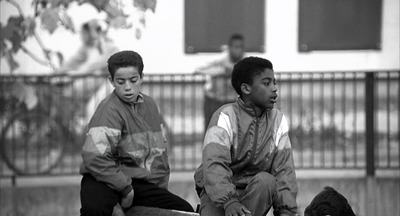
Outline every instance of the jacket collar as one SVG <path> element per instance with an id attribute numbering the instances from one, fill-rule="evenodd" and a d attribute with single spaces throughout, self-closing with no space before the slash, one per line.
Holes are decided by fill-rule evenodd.
<path id="1" fill-rule="evenodd" d="M 139 91 L 138 97 L 136 101 L 132 103 L 128 103 L 121 99 L 115 92 L 115 91 L 114 89 L 113 93 L 116 98 L 122 102 L 129 105 L 136 105 L 140 103 L 143 103 L 144 101 L 144 97 L 142 93 L 140 92 Z"/>
<path id="2" fill-rule="evenodd" d="M 252 104 L 245 103 L 239 96 L 237 99 L 237 103 L 238 103 L 240 108 L 250 115 L 256 118 L 259 117 L 256 114 L 254 105 Z M 262 114 L 261 117 L 262 117 L 267 113 L 266 111 L 268 110 L 264 109 Z"/>
<path id="3" fill-rule="evenodd" d="M 133 101 L 134 104 L 143 103 L 144 102 L 144 98 L 141 92 L 139 92 L 137 100 L 134 102 Z"/>

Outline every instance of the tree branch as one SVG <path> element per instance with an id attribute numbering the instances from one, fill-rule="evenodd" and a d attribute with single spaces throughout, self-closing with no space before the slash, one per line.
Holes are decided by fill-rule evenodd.
<path id="1" fill-rule="evenodd" d="M 25 53 L 38 63 L 42 65 L 49 66 L 49 63 L 45 60 L 43 60 L 38 57 L 32 52 L 29 50 L 23 45 L 21 45 L 21 48 L 24 53 Z"/>
<path id="2" fill-rule="evenodd" d="M 42 41 L 38 35 L 35 30 L 33 30 L 33 34 L 35 38 L 35 39 L 42 50 L 48 62 L 45 64 L 49 66 L 54 70 L 56 70 L 56 68 L 53 64 L 49 55 L 49 53 L 45 47 Z M 15 7 L 18 11 L 20 15 L 20 16 L 25 17 L 23 12 L 19 3 L 14 0 L 5 0 Z M 23 51 L 31 57 L 37 62 L 42 64 L 44 61 L 37 58 L 37 56 L 31 54 L 34 54 L 25 48 L 23 48 Z"/>
<path id="3" fill-rule="evenodd" d="M 14 6 L 14 8 L 15 6 L 21 16 L 24 17 L 24 14 L 19 4 L 20 3 L 15 2 L 17 1 L 11 0 L 5 0 Z"/>

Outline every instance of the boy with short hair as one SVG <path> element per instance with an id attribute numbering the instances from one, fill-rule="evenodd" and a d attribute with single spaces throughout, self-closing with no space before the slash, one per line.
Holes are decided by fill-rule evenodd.
<path id="1" fill-rule="evenodd" d="M 146 95 L 140 92 L 143 75 L 143 64 L 141 56 L 137 53 L 132 51 L 124 51 L 113 54 L 108 61 L 109 79 L 114 88 L 113 92 L 100 103 L 88 126 L 88 131 L 82 154 L 83 162 L 80 168 L 80 172 L 83 176 L 81 184 L 81 215 L 103 215 L 110 216 L 115 205 L 119 203 L 126 209 L 132 206 L 145 206 L 186 211 L 193 211 L 191 205 L 184 200 L 171 193 L 167 189 L 170 171 L 167 155 L 167 146 L 166 141 L 161 131 L 159 111 L 154 101 Z"/>
<path id="2" fill-rule="evenodd" d="M 332 216 L 356 216 L 352 209 L 347 199 L 341 194 L 332 187 L 327 186 L 318 194 L 314 198 L 311 202 L 306 208 L 304 212 L 304 216 L 323 216 L 327 215 Z"/>
<path id="3" fill-rule="evenodd" d="M 250 215 L 255 216 L 265 216 L 272 206 L 274 210 L 274 215 L 295 215 L 297 211 L 296 197 L 297 193 L 297 185 L 292 153 L 288 132 L 288 122 L 284 115 L 273 106 L 277 101 L 277 90 L 272 63 L 268 60 L 256 57 L 248 57 L 238 62 L 233 69 L 232 78 L 232 85 L 239 96 L 236 102 L 222 106 L 214 114 L 208 127 L 204 140 L 202 163 L 196 171 L 195 176 L 196 187 L 199 193 L 201 202 L 200 211 L 201 215 L 228 216 Z"/>

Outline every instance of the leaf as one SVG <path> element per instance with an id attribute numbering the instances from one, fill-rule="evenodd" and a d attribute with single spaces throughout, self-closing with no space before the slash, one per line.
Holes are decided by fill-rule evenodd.
<path id="1" fill-rule="evenodd" d="M 152 10 L 153 14 L 155 12 L 156 4 L 157 4 L 157 0 L 134 0 L 134 6 L 138 8 L 143 11 L 146 11 L 148 9 Z"/>
<path id="2" fill-rule="evenodd" d="M 67 11 L 62 10 L 59 14 L 59 20 L 60 20 L 62 25 L 67 29 L 71 30 L 74 34 L 75 32 L 75 27 L 73 22 L 71 18 L 66 12 Z"/>
<path id="3" fill-rule="evenodd" d="M 7 45 L 3 39 L 1 39 L 0 42 L 0 56 L 3 57 L 5 56 L 7 48 Z"/>
<path id="4" fill-rule="evenodd" d="M 4 34 L 5 30 L 5 26 L 4 28 L 2 23 L 0 23 L 0 51 L 1 57 L 5 56 L 5 52 L 7 48 L 7 44 L 5 42 Z"/>
<path id="5" fill-rule="evenodd" d="M 139 18 L 139 22 L 144 26 L 146 26 L 146 20 L 144 16 L 143 16 Z"/>
<path id="6" fill-rule="evenodd" d="M 137 40 L 140 40 L 142 35 L 141 30 L 138 28 L 136 28 L 135 31 L 135 36 Z"/>
<path id="7" fill-rule="evenodd" d="M 114 18 L 111 18 L 110 21 L 110 26 L 112 26 L 114 28 L 123 28 L 127 25 L 127 21 L 126 17 L 118 16 Z"/>
<path id="8" fill-rule="evenodd" d="M 40 14 L 41 14 L 42 11 L 46 9 L 47 5 L 47 0 L 34 0 L 32 1 L 32 5 L 34 8 L 34 16 L 36 17 Z"/>
<path id="9" fill-rule="evenodd" d="M 88 0 L 85 2 L 87 2 L 93 5 L 99 12 L 105 8 L 108 4 L 110 0 Z"/>
<path id="10" fill-rule="evenodd" d="M 62 65 L 64 61 L 64 57 L 62 53 L 60 52 L 56 52 L 56 56 L 57 56 L 59 61 L 59 65 Z"/>
<path id="11" fill-rule="evenodd" d="M 58 26 L 58 22 L 59 18 L 58 9 L 53 8 L 49 8 L 49 9 L 44 10 L 40 15 L 42 26 L 46 29 L 52 34 L 56 30 Z"/>
<path id="12" fill-rule="evenodd" d="M 117 8 L 118 7 L 113 6 L 110 4 L 109 4 L 105 6 L 104 10 L 107 14 L 110 19 L 112 19 L 120 16 L 123 17 L 128 17 L 128 15 L 124 14 L 122 10 Z"/>
<path id="13" fill-rule="evenodd" d="M 4 41 L 6 39 L 12 42 L 12 52 L 16 52 L 21 48 L 21 44 L 26 38 L 24 34 L 24 29 L 22 25 L 23 19 L 21 16 L 11 16 L 8 20 L 7 25 L 3 28 L 2 29 L 1 34 Z"/>
<path id="14" fill-rule="evenodd" d="M 49 0 L 49 4 L 50 3 L 52 8 L 56 8 L 62 6 L 67 8 L 72 1 L 73 0 Z"/>
<path id="15" fill-rule="evenodd" d="M 23 24 L 24 30 L 24 35 L 26 36 L 30 36 L 34 35 L 35 30 L 36 26 L 36 22 L 35 22 L 34 18 L 30 17 L 26 17 L 24 20 Z"/>
<path id="16" fill-rule="evenodd" d="M 11 50 L 7 50 L 5 54 L 6 59 L 10 69 L 11 74 L 16 68 L 20 67 L 19 66 L 18 62 L 15 61 L 13 56 Z"/>
<path id="17" fill-rule="evenodd" d="M 0 43 L 0 56 L 3 57 L 5 56 L 6 52 L 7 46 L 4 40 L 1 40 Z"/>

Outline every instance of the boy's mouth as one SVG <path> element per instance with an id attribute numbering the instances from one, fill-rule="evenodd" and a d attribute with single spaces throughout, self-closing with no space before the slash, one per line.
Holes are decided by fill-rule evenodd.
<path id="1" fill-rule="evenodd" d="M 272 103 L 276 103 L 277 101 L 277 97 L 279 96 L 275 95 L 271 97 L 270 96 L 270 100 Z"/>
<path id="2" fill-rule="evenodd" d="M 135 95 L 132 93 L 128 93 L 123 95 L 127 98 L 131 98 Z"/>

